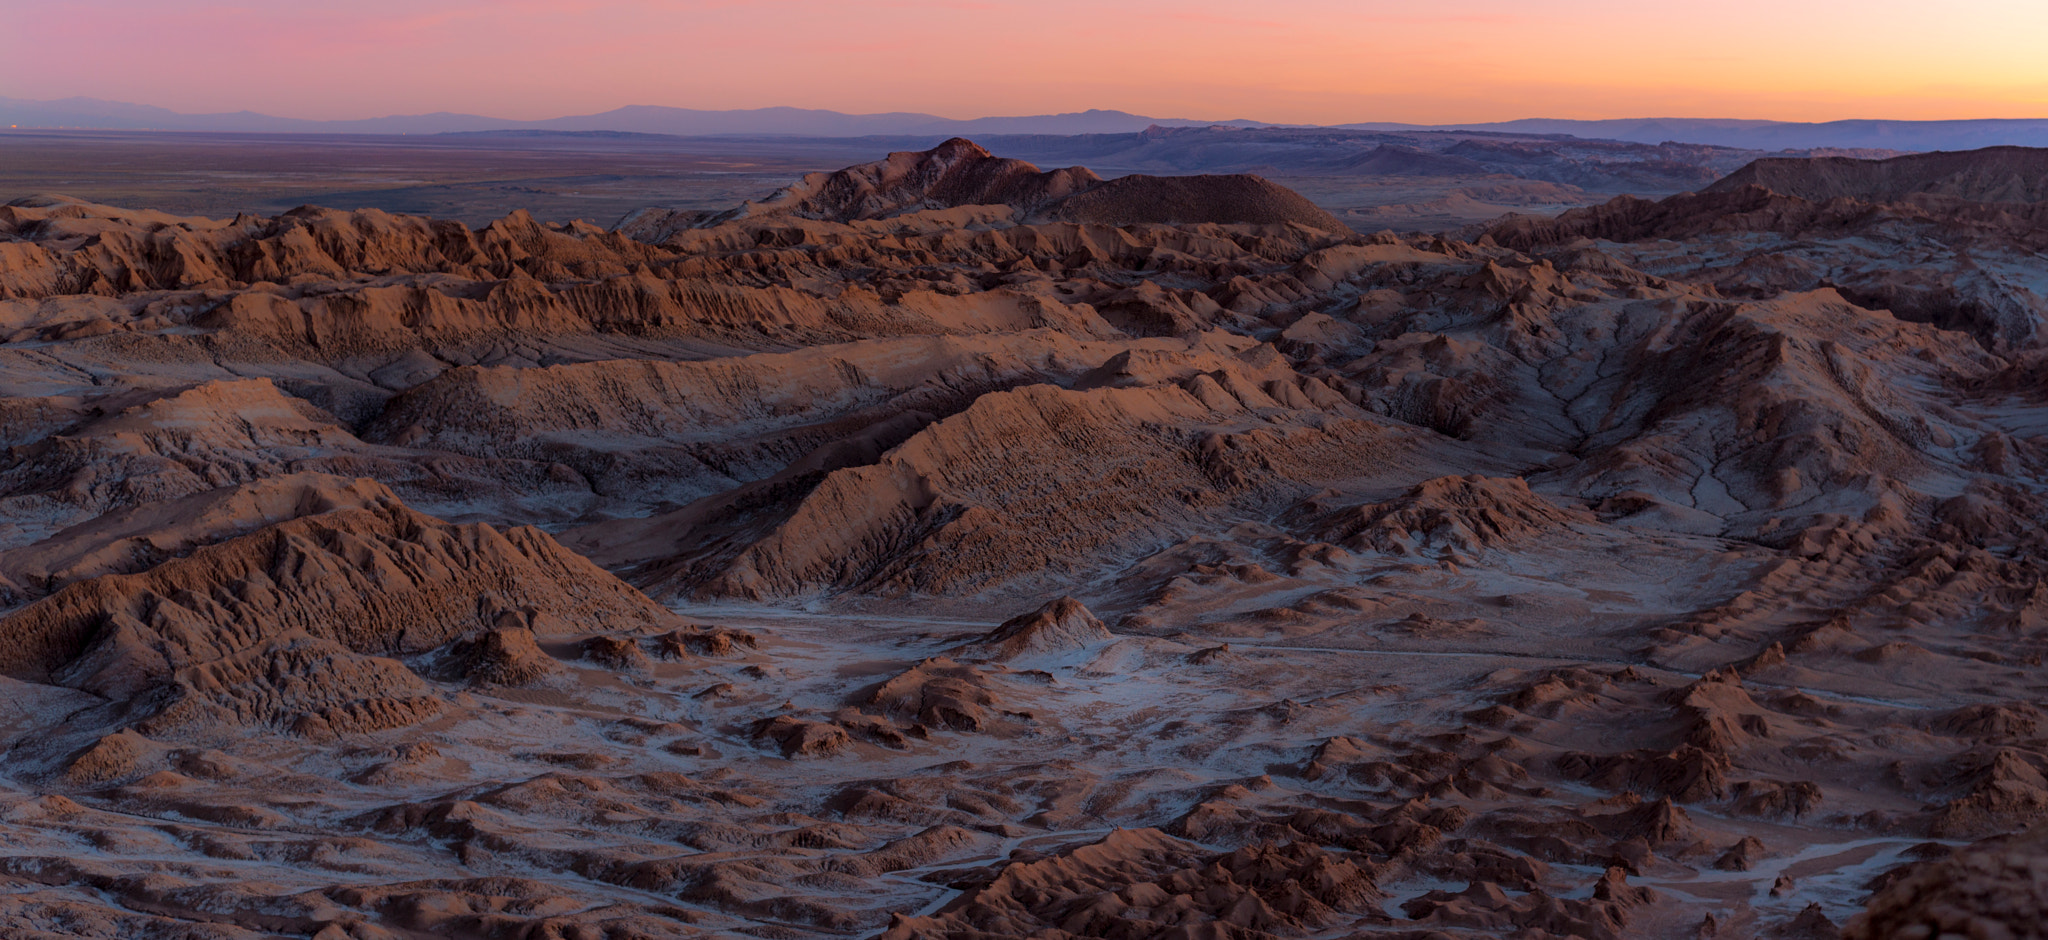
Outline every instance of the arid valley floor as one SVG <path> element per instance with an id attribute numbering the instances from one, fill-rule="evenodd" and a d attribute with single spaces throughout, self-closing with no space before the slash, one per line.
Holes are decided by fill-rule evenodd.
<path id="1" fill-rule="evenodd" d="M 206 139 L 133 152 L 159 163 L 60 197 L 18 188 L 60 170 L 73 138 L 20 140 L 0 229 L 0 936 L 249 940 L 772 938 L 1886 938 L 2040 936 L 2047 896 L 2048 722 L 2048 151 L 2008 148 L 1887 158 L 1572 153 L 1542 142 L 1372 142 L 1373 173 L 1132 175 L 1041 169 L 962 140 L 902 152 L 678 158 L 648 142 L 620 142 L 608 196 L 499 211 L 498 164 L 429 172 L 419 146 L 386 141 L 363 190 L 447 185 L 425 215 L 303 207 L 330 177 L 268 182 L 260 159 L 227 196 L 163 166 L 222 166 Z M 586 158 L 506 145 L 556 180 Z M 1387 168 L 1455 157 L 1470 176 L 1400 175 Z M 249 206 L 201 216 L 200 195 Z M 1498 174 L 1510 151 L 1542 172 Z M 696 181 L 658 199 L 664 173 Z"/>

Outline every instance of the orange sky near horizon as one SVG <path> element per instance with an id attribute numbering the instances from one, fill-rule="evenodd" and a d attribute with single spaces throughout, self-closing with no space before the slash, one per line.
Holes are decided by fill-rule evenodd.
<path id="1" fill-rule="evenodd" d="M 1723 0 L 1713 3 L 1630 0 L 1471 0 L 1455 5 L 1348 0 L 1124 0 L 876 0 L 405 0 L 190 2 L 155 0 L 0 0 L 0 33 L 26 38 L 0 59 L 0 96 L 37 99 L 86 96 L 199 112 L 249 110 L 305 118 L 355 118 L 446 110 L 528 120 L 645 104 L 714 109 L 787 105 L 853 112 L 918 111 L 958 118 L 1115 108 L 1156 117 L 1330 124 L 1375 121 L 1454 123 L 1522 118 L 1729 117 L 1793 120 L 2048 117 L 2048 0 Z"/>

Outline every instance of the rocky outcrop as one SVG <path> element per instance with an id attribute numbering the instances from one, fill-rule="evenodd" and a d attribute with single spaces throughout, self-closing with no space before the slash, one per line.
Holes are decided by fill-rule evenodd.
<path id="1" fill-rule="evenodd" d="M 1251 940 L 1291 935 L 1375 910 L 1381 895 L 1364 869 L 1327 851 L 1304 845 L 1250 847 L 1217 857 L 1154 830 L 1120 830 L 1099 841 L 1044 860 L 1009 864 L 990 884 L 969 892 L 928 917 L 899 918 L 883 936 L 892 940 L 922 938 L 1019 936 L 1164 938 L 1180 935 L 1188 918 Z"/>
<path id="2" fill-rule="evenodd" d="M 1084 168 L 1076 167 L 1044 172 L 1024 161 L 997 157 L 965 138 L 953 138 L 928 151 L 892 153 L 882 161 L 825 173 L 812 174 L 758 203 L 752 203 L 725 216 L 713 216 L 712 223 L 771 214 L 844 222 L 860 219 L 877 219 L 919 210 L 978 205 L 1007 205 L 1021 218 L 1033 214 L 1041 207 L 1101 183 L 1101 178 Z"/>
<path id="3" fill-rule="evenodd" d="M 2048 920 L 2048 848 L 2041 833 L 1986 841 L 1959 851 L 1949 857 L 1916 865 L 1871 896 L 1864 911 L 1845 924 L 1841 935 L 1847 940 L 1882 940 L 1926 936 L 2002 936 L 2018 938 L 2041 937 Z"/>
<path id="4" fill-rule="evenodd" d="M 1397 499 L 1330 513 L 1317 525 L 1320 537 L 1356 550 L 1409 554 L 1435 550 L 1469 555 L 1498 547 L 1503 548 L 1593 522 L 1591 513 L 1560 507 L 1531 492 L 1526 482 L 1519 479 L 1496 479 L 1474 475 L 1425 481 Z"/>
<path id="5" fill-rule="evenodd" d="M 560 633 L 650 630 L 675 623 L 673 615 L 536 530 L 451 525 L 413 511 L 385 493 L 363 505 L 308 514 L 198 548 L 133 574 L 105 574 L 76 582 L 0 620 L 8 644 L 0 668 L 16 676 L 61 683 L 128 704 L 129 719 L 150 734 L 217 734 L 232 728 L 273 729 L 321 739 L 417 724 L 443 710 L 439 695 L 393 655 L 421 653 L 467 637 L 462 670 L 481 683 L 515 685 L 532 682 L 554 669 L 534 645 L 534 626 Z"/>
<path id="6" fill-rule="evenodd" d="M 1226 224 L 1277 225 L 1295 224 L 1323 232 L 1349 234 L 1350 227 L 1293 191 L 1254 175 L 1151 176 L 1135 175 L 1113 179 L 1061 199 L 1041 212 L 1052 219 L 1116 225 L 1209 223 Z"/>
<path id="7" fill-rule="evenodd" d="M 1630 263 L 1658 274 L 1712 284 L 1726 296 L 1766 298 L 1786 292 L 1831 288 L 1865 306 L 1972 333 L 1993 349 L 2031 348 L 2042 342 L 2041 323 L 2048 306 L 2037 285 L 2022 273 L 2025 258 L 2041 250 L 2048 203 L 2040 169 L 2048 151 L 2020 148 L 1991 148 L 1979 151 L 1909 155 L 1880 161 L 1839 158 L 1759 161 L 1697 193 L 1684 193 L 1656 202 L 1629 197 L 1564 213 L 1554 219 L 1512 217 L 1490 226 L 1486 238 L 1522 250 L 1541 250 L 1587 238 L 1627 244 Z M 1905 269 L 1878 259 L 1919 245 L 1919 260 Z M 1686 248 L 1652 247 L 1659 241 L 1685 241 Z"/>
<path id="8" fill-rule="evenodd" d="M 925 593 L 974 591 L 1068 565 L 1115 546 L 1160 536 L 1217 506 L 1275 499 L 1321 474 L 1393 454 L 1400 439 L 1363 420 L 1323 416 L 1240 433 L 1204 428 L 1215 407 L 1241 413 L 1274 400 L 1252 386 L 1235 396 L 1207 376 L 1196 376 L 1181 387 L 1071 391 L 1044 384 L 985 396 L 963 412 L 920 431 L 870 465 L 833 471 L 765 531 L 705 560 L 673 560 L 655 584 L 664 593 L 766 597 L 833 587 Z M 1089 488 L 1063 485 L 1075 472 L 1098 482 Z M 1281 475 L 1254 475 L 1250 466 L 1289 468 Z"/>
<path id="9" fill-rule="evenodd" d="M 46 593 L 77 581 L 102 575 L 135 573 L 202 546 L 291 519 L 340 510 L 394 504 L 397 499 L 386 486 L 367 479 L 348 479 L 320 473 L 298 473 L 202 491 L 189 496 L 148 503 L 107 513 L 62 531 L 32 546 L 0 553 L 0 575 Z"/>
<path id="10" fill-rule="evenodd" d="M 696 228 L 778 216 L 839 222 L 886 219 L 920 211 L 976 206 L 1007 206 L 1014 220 L 1041 219 L 1114 225 L 1210 223 L 1264 225 L 1297 224 L 1329 233 L 1349 234 L 1350 228 L 1297 193 L 1252 175 L 1128 176 L 1106 181 L 1082 166 L 1046 171 L 1023 161 L 997 157 L 971 141 L 955 137 L 927 151 L 892 153 L 882 161 L 825 173 L 814 173 L 764 199 L 727 212 L 682 219 L 673 214 L 641 213 L 622 222 L 621 232 L 655 242 L 673 234 L 679 221 Z"/>
<path id="11" fill-rule="evenodd" d="M 419 652 L 493 625 L 499 613 L 531 606 L 570 623 L 654 627 L 671 622 L 668 613 L 536 530 L 445 524 L 394 502 L 371 508 L 348 509 L 296 519 L 201 549 L 138 574 L 108 575 L 74 584 L 2 620 L 9 642 L 0 669 L 14 675 L 43 676 L 61 669 L 74 681 L 97 690 L 132 689 L 135 678 L 156 675 L 219 655 L 239 644 L 297 629 L 363 653 Z"/>

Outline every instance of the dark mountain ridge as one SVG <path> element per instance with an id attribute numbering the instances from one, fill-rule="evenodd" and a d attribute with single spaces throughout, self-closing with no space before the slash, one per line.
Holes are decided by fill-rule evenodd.
<path id="1" fill-rule="evenodd" d="M 1752 184 L 1778 193 L 1818 201 L 1842 197 L 1876 201 L 1899 201 L 1915 195 L 1943 196 L 1972 202 L 2029 203 L 2048 201 L 2048 148 L 1995 147 L 1972 151 L 1915 154 L 1879 160 L 1826 157 L 1803 159 L 1767 158 L 1754 161 L 1708 188 L 1707 192 L 1727 192 Z"/>

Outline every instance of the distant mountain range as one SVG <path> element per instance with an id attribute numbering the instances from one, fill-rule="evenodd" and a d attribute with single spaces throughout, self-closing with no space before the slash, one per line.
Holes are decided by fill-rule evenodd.
<path id="1" fill-rule="evenodd" d="M 639 105 L 593 114 L 527 122 L 448 112 L 351 120 L 305 120 L 249 112 L 185 114 L 157 107 L 85 98 L 38 101 L 0 97 L 0 126 L 269 133 L 423 134 L 496 131 L 622 132 L 691 136 L 796 136 L 801 137 L 1061 135 L 1134 133 L 1150 127 L 1301 127 L 1248 120 L 1210 121 L 1150 117 L 1112 110 L 958 120 L 914 112 L 859 114 L 785 107 L 716 111 Z M 1854 120 L 1817 123 L 1678 118 L 1605 120 L 1528 119 L 1504 122 L 1448 125 L 1361 123 L 1335 126 L 1345 130 L 1494 132 L 1518 136 L 1553 135 L 1644 143 L 1682 142 L 1771 151 L 1817 149 L 1956 150 L 2005 145 L 2048 147 L 2048 119 L 1925 121 Z"/>
<path id="2" fill-rule="evenodd" d="M 1348 130 L 1455 130 L 1529 134 L 1554 134 L 1652 144 L 1670 142 L 1705 144 L 1755 150 L 1864 149 L 1920 151 L 1977 149 L 1992 146 L 2048 147 L 2048 119 L 2000 119 L 1935 121 L 1849 120 L 1815 123 L 1723 119 L 1649 118 L 1641 119 L 1585 120 L 1527 119 L 1503 122 L 1454 125 L 1367 123 L 1339 125 Z"/>
<path id="3" fill-rule="evenodd" d="M 755 135 L 818 137 L 1130 133 L 1152 126 L 1268 126 L 1254 121 L 1205 121 L 1153 118 L 1109 109 L 1063 114 L 954 120 L 922 113 L 847 114 L 835 111 L 784 107 L 717 111 L 651 106 L 628 106 L 597 114 L 528 121 L 509 120 L 469 114 L 439 113 L 325 121 L 278 117 L 252 112 L 185 114 L 161 108 L 86 98 L 40 101 L 0 98 L 0 126 L 273 133 L 421 134 L 505 130 L 577 132 L 606 131 L 691 136 Z"/>

